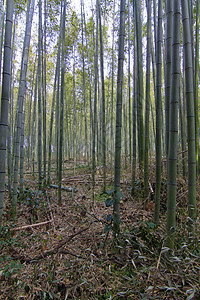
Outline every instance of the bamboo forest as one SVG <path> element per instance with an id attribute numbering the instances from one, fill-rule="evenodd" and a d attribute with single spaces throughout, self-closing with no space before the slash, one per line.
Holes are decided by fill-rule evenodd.
<path id="1" fill-rule="evenodd" d="M 200 299 L 200 77 L 199 38 L 200 0 L 0 0 L 0 299 L 116 299 Z"/>

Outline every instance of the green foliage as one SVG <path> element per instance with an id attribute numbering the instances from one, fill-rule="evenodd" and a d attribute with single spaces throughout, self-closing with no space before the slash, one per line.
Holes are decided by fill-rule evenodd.
<path id="1" fill-rule="evenodd" d="M 76 12 L 74 10 L 70 8 L 69 11 L 69 13 L 66 18 L 67 20 L 66 29 L 65 42 L 67 51 L 72 50 L 73 44 L 74 46 L 77 41 L 77 40 L 80 30 L 80 21 L 77 16 Z"/>
<path id="2" fill-rule="evenodd" d="M 34 191 L 28 188 L 26 188 L 23 190 L 23 194 L 20 196 L 20 200 L 24 201 L 28 207 L 29 206 L 32 209 L 37 209 L 39 208 L 39 204 L 41 199 L 42 191 L 40 190 L 36 190 Z"/>
<path id="3" fill-rule="evenodd" d="M 106 201 L 109 197 L 111 200 L 111 195 L 112 197 L 114 190 L 113 192 L 113 187 L 109 186 L 111 187 L 108 186 L 106 187 L 111 189 L 109 190 L 107 190 L 106 193 L 99 192 L 99 193 L 95 195 L 97 200 L 100 202 L 106 202 Z"/>
<path id="4" fill-rule="evenodd" d="M 109 207 L 113 205 L 114 201 L 112 198 L 107 198 L 105 202 L 106 207 Z"/>
<path id="5" fill-rule="evenodd" d="M 197 281 L 200 250 L 198 245 L 199 239 L 198 234 L 194 235 L 191 241 L 188 241 L 183 234 L 184 226 L 177 229 L 177 238 L 175 251 L 169 256 L 169 249 L 164 246 L 165 235 L 164 231 L 161 227 L 157 227 L 150 221 L 139 221 L 133 226 L 125 227 L 123 233 L 119 234 L 115 242 L 108 243 L 108 236 L 112 229 L 111 224 L 107 224 L 104 229 L 105 236 L 107 236 L 106 250 L 101 244 L 97 243 L 95 249 L 86 249 L 90 255 L 85 259 L 77 259 L 73 260 L 63 256 L 62 263 L 53 256 L 39 262 L 33 263 L 33 271 L 30 278 L 24 277 L 23 272 L 23 268 L 27 268 L 27 265 L 7 256 L 0 256 L 0 264 L 7 283 L 11 285 L 10 295 L 19 295 L 19 289 L 27 298 L 33 296 L 37 299 L 64 299 L 68 290 L 70 299 L 74 291 L 76 299 L 86 298 L 107 299 L 117 297 L 116 299 L 132 299 L 132 295 L 136 295 L 138 299 L 148 299 L 155 298 L 153 288 L 160 298 L 183 299 L 195 299 L 199 296 L 198 285 Z M 12 244 L 19 238 L 22 232 L 14 238 L 13 233 L 4 228 L 4 243 L 8 242 L 17 249 L 23 245 L 16 245 Z M 102 284 L 102 289 L 95 289 L 95 281 L 91 283 L 90 279 L 94 273 L 98 283 L 100 279 Z M 112 221 L 112 215 L 107 215 L 106 219 L 107 223 Z M 67 284 L 72 282 L 76 284 L 67 289 Z M 182 271 L 187 269 L 187 275 Z M 34 238 L 38 240 L 38 234 Z M 100 235 L 97 232 L 98 240 Z M 5 248 L 9 244 L 4 244 Z M 10 228 L 10 224 L 6 227 Z"/>
<path id="6" fill-rule="evenodd" d="M 115 190 L 108 190 L 105 192 L 109 195 L 113 195 L 114 191 Z"/>
<path id="7" fill-rule="evenodd" d="M 60 1 L 47 1 L 47 24 L 46 22 L 47 28 L 47 36 L 50 37 L 51 37 L 51 42 L 53 37 L 54 39 L 55 33 L 55 32 L 58 33 L 59 31 L 59 22 L 58 24 L 60 17 Z"/>
<path id="8" fill-rule="evenodd" d="M 133 245 L 135 249 L 139 249 L 141 246 L 145 252 L 150 250 L 150 249 L 154 251 L 158 254 L 162 248 L 163 240 L 159 235 L 154 223 L 152 222 L 147 222 L 139 221 L 137 225 L 138 226 L 133 226 L 129 229 L 127 229 L 125 233 L 126 235 L 129 231 L 132 237 L 130 241 Z"/>
<path id="9" fill-rule="evenodd" d="M 143 29 L 142 33 L 143 37 L 147 37 L 147 22 L 143 25 Z"/>
<path id="10" fill-rule="evenodd" d="M 2 270 L 3 270 L 3 276 L 4 274 L 5 278 L 7 278 L 11 277 L 11 276 L 16 274 L 20 274 L 21 268 L 22 270 L 22 265 L 20 261 L 19 260 L 15 261 L 16 260 L 12 260 L 11 259 L 10 264 L 6 264 Z M 15 278 L 16 280 L 16 277 Z"/>
<path id="11" fill-rule="evenodd" d="M 14 3 L 15 11 L 18 15 L 19 14 L 25 11 L 26 9 L 27 4 L 27 0 L 14 0 Z"/>
<path id="12" fill-rule="evenodd" d="M 138 179 L 135 184 L 134 187 L 130 188 L 131 194 L 132 192 L 135 196 L 139 197 L 143 197 L 144 187 L 144 182 L 142 180 Z"/>
<path id="13" fill-rule="evenodd" d="M 106 233 L 110 232 L 112 228 L 111 225 L 107 225 L 107 223 L 104 228 L 104 233 Z"/>
<path id="14" fill-rule="evenodd" d="M 107 214 L 106 220 L 107 222 L 111 222 L 113 218 L 113 217 L 110 213 L 108 216 Z"/>

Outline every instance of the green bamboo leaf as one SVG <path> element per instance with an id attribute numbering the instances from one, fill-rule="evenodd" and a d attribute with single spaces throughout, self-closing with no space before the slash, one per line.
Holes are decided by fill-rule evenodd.
<path id="1" fill-rule="evenodd" d="M 114 193 L 114 190 L 109 191 L 109 190 L 105 192 L 109 195 Z"/>
<path id="2" fill-rule="evenodd" d="M 187 294 L 191 292 L 192 292 L 186 299 L 186 300 L 190 300 L 194 298 L 195 292 L 193 289 L 189 289 L 191 290 L 187 290 L 186 293 Z"/>
<path id="3" fill-rule="evenodd" d="M 25 292 L 28 293 L 29 293 L 30 289 L 30 288 L 27 284 L 24 288 Z"/>
<path id="4" fill-rule="evenodd" d="M 113 199 L 109 198 L 105 200 L 106 207 L 108 207 L 112 206 L 114 202 Z"/>
<path id="5" fill-rule="evenodd" d="M 111 226 L 106 224 L 104 228 L 104 233 L 108 233 L 111 229 Z"/>
<path id="6" fill-rule="evenodd" d="M 152 222 L 147 222 L 147 224 L 150 228 L 154 229 L 155 228 L 155 224 Z"/>
<path id="7" fill-rule="evenodd" d="M 113 218 L 113 217 L 111 214 L 107 215 L 106 220 L 106 221 L 110 222 Z"/>
<path id="8" fill-rule="evenodd" d="M 138 179 L 136 183 L 136 185 L 139 185 L 140 184 L 140 180 Z"/>

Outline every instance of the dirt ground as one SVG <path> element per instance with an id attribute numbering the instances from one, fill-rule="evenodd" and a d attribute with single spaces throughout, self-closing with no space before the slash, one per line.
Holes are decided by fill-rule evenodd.
<path id="1" fill-rule="evenodd" d="M 17 216 L 13 221 L 10 217 L 10 206 L 7 193 L 0 239 L 0 299 L 189 299 L 200 299 L 200 227 L 199 218 L 197 218 L 196 231 L 192 237 L 188 238 L 187 227 L 187 183 L 182 177 L 178 180 L 177 203 L 177 224 L 175 246 L 175 251 L 169 255 L 169 249 L 165 247 L 165 240 L 167 184 L 166 179 L 162 177 L 160 226 L 156 227 L 153 222 L 154 206 L 153 202 L 155 182 L 150 180 L 149 204 L 144 208 L 142 180 L 137 180 L 133 197 L 131 193 L 131 173 L 129 169 L 123 171 L 121 179 L 122 194 L 121 205 L 121 231 L 117 238 L 113 239 L 112 224 L 112 199 L 113 181 L 110 173 L 107 177 L 107 193 L 102 194 L 102 177 L 98 170 L 96 177 L 96 184 L 93 198 L 93 193 L 90 168 L 80 164 L 75 170 L 68 165 L 64 173 L 62 185 L 71 191 L 62 190 L 62 204 L 58 205 L 57 186 L 45 187 L 42 191 L 38 190 L 37 181 L 29 171 L 25 175 L 24 193 L 18 197 Z M 199 204 L 200 186 L 198 181 L 197 193 Z M 150 178 L 154 178 L 153 173 L 155 168 L 151 168 Z M 52 184 L 57 185 L 56 180 Z"/>

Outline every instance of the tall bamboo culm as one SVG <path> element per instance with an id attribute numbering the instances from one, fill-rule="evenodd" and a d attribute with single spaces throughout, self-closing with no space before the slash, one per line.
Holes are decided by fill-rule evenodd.
<path id="1" fill-rule="evenodd" d="M 6 25 L 5 29 L 4 48 L 3 72 L 2 86 L 1 103 L 0 126 L 0 183 L 0 227 L 1 229 L 1 224 L 3 209 L 4 200 L 5 184 L 6 162 L 7 139 L 8 125 L 8 113 L 10 93 L 10 81 L 11 59 L 11 46 L 12 32 L 13 12 L 14 4 L 12 0 L 6 2 Z"/>
<path id="2" fill-rule="evenodd" d="M 182 8 L 183 37 L 184 54 L 185 88 L 186 97 L 187 117 L 187 126 L 188 148 L 188 218 L 188 226 L 189 232 L 193 232 L 194 227 L 196 218 L 196 159 L 195 136 L 195 121 L 194 98 L 194 94 L 193 87 L 194 89 L 193 78 L 193 64 L 192 55 L 191 36 L 189 15 L 188 4 L 188 0 L 181 0 Z"/>
<path id="3" fill-rule="evenodd" d="M 168 179 L 167 202 L 167 235 L 168 237 L 167 242 L 167 246 L 172 249 L 174 248 L 174 240 L 176 221 L 176 202 L 177 180 L 177 158 L 178 136 L 178 115 L 180 92 L 180 54 L 179 50 L 180 46 L 180 0 L 173 1 L 173 20 L 172 43 L 172 69 L 171 82 L 170 105 L 169 110 L 170 114 L 169 123 L 169 137 L 168 160 Z"/>
<path id="4" fill-rule="evenodd" d="M 164 1 L 160 0 L 158 2 L 158 22 L 157 31 L 156 54 L 156 146 L 155 144 L 156 150 L 156 175 L 155 198 L 155 202 L 154 221 L 157 225 L 159 221 L 160 201 L 161 179 L 161 167 L 162 146 L 161 142 L 162 128 L 162 94 L 161 90 L 162 84 L 162 54 L 161 56 L 162 48 L 162 21 L 163 15 L 162 10 L 163 6 L 163 2 Z"/>
<path id="5" fill-rule="evenodd" d="M 124 48 L 125 26 L 125 0 L 121 0 L 120 5 L 120 19 L 119 38 L 119 42 L 118 65 L 117 86 L 117 90 L 116 113 L 116 123 L 115 146 L 115 163 L 114 186 L 114 203 L 113 207 L 114 225 L 114 235 L 118 234 L 120 227 L 120 200 L 121 196 L 120 191 L 120 176 L 121 154 L 121 138 L 122 116 L 122 102 L 123 80 L 123 74 L 124 52 Z"/>

